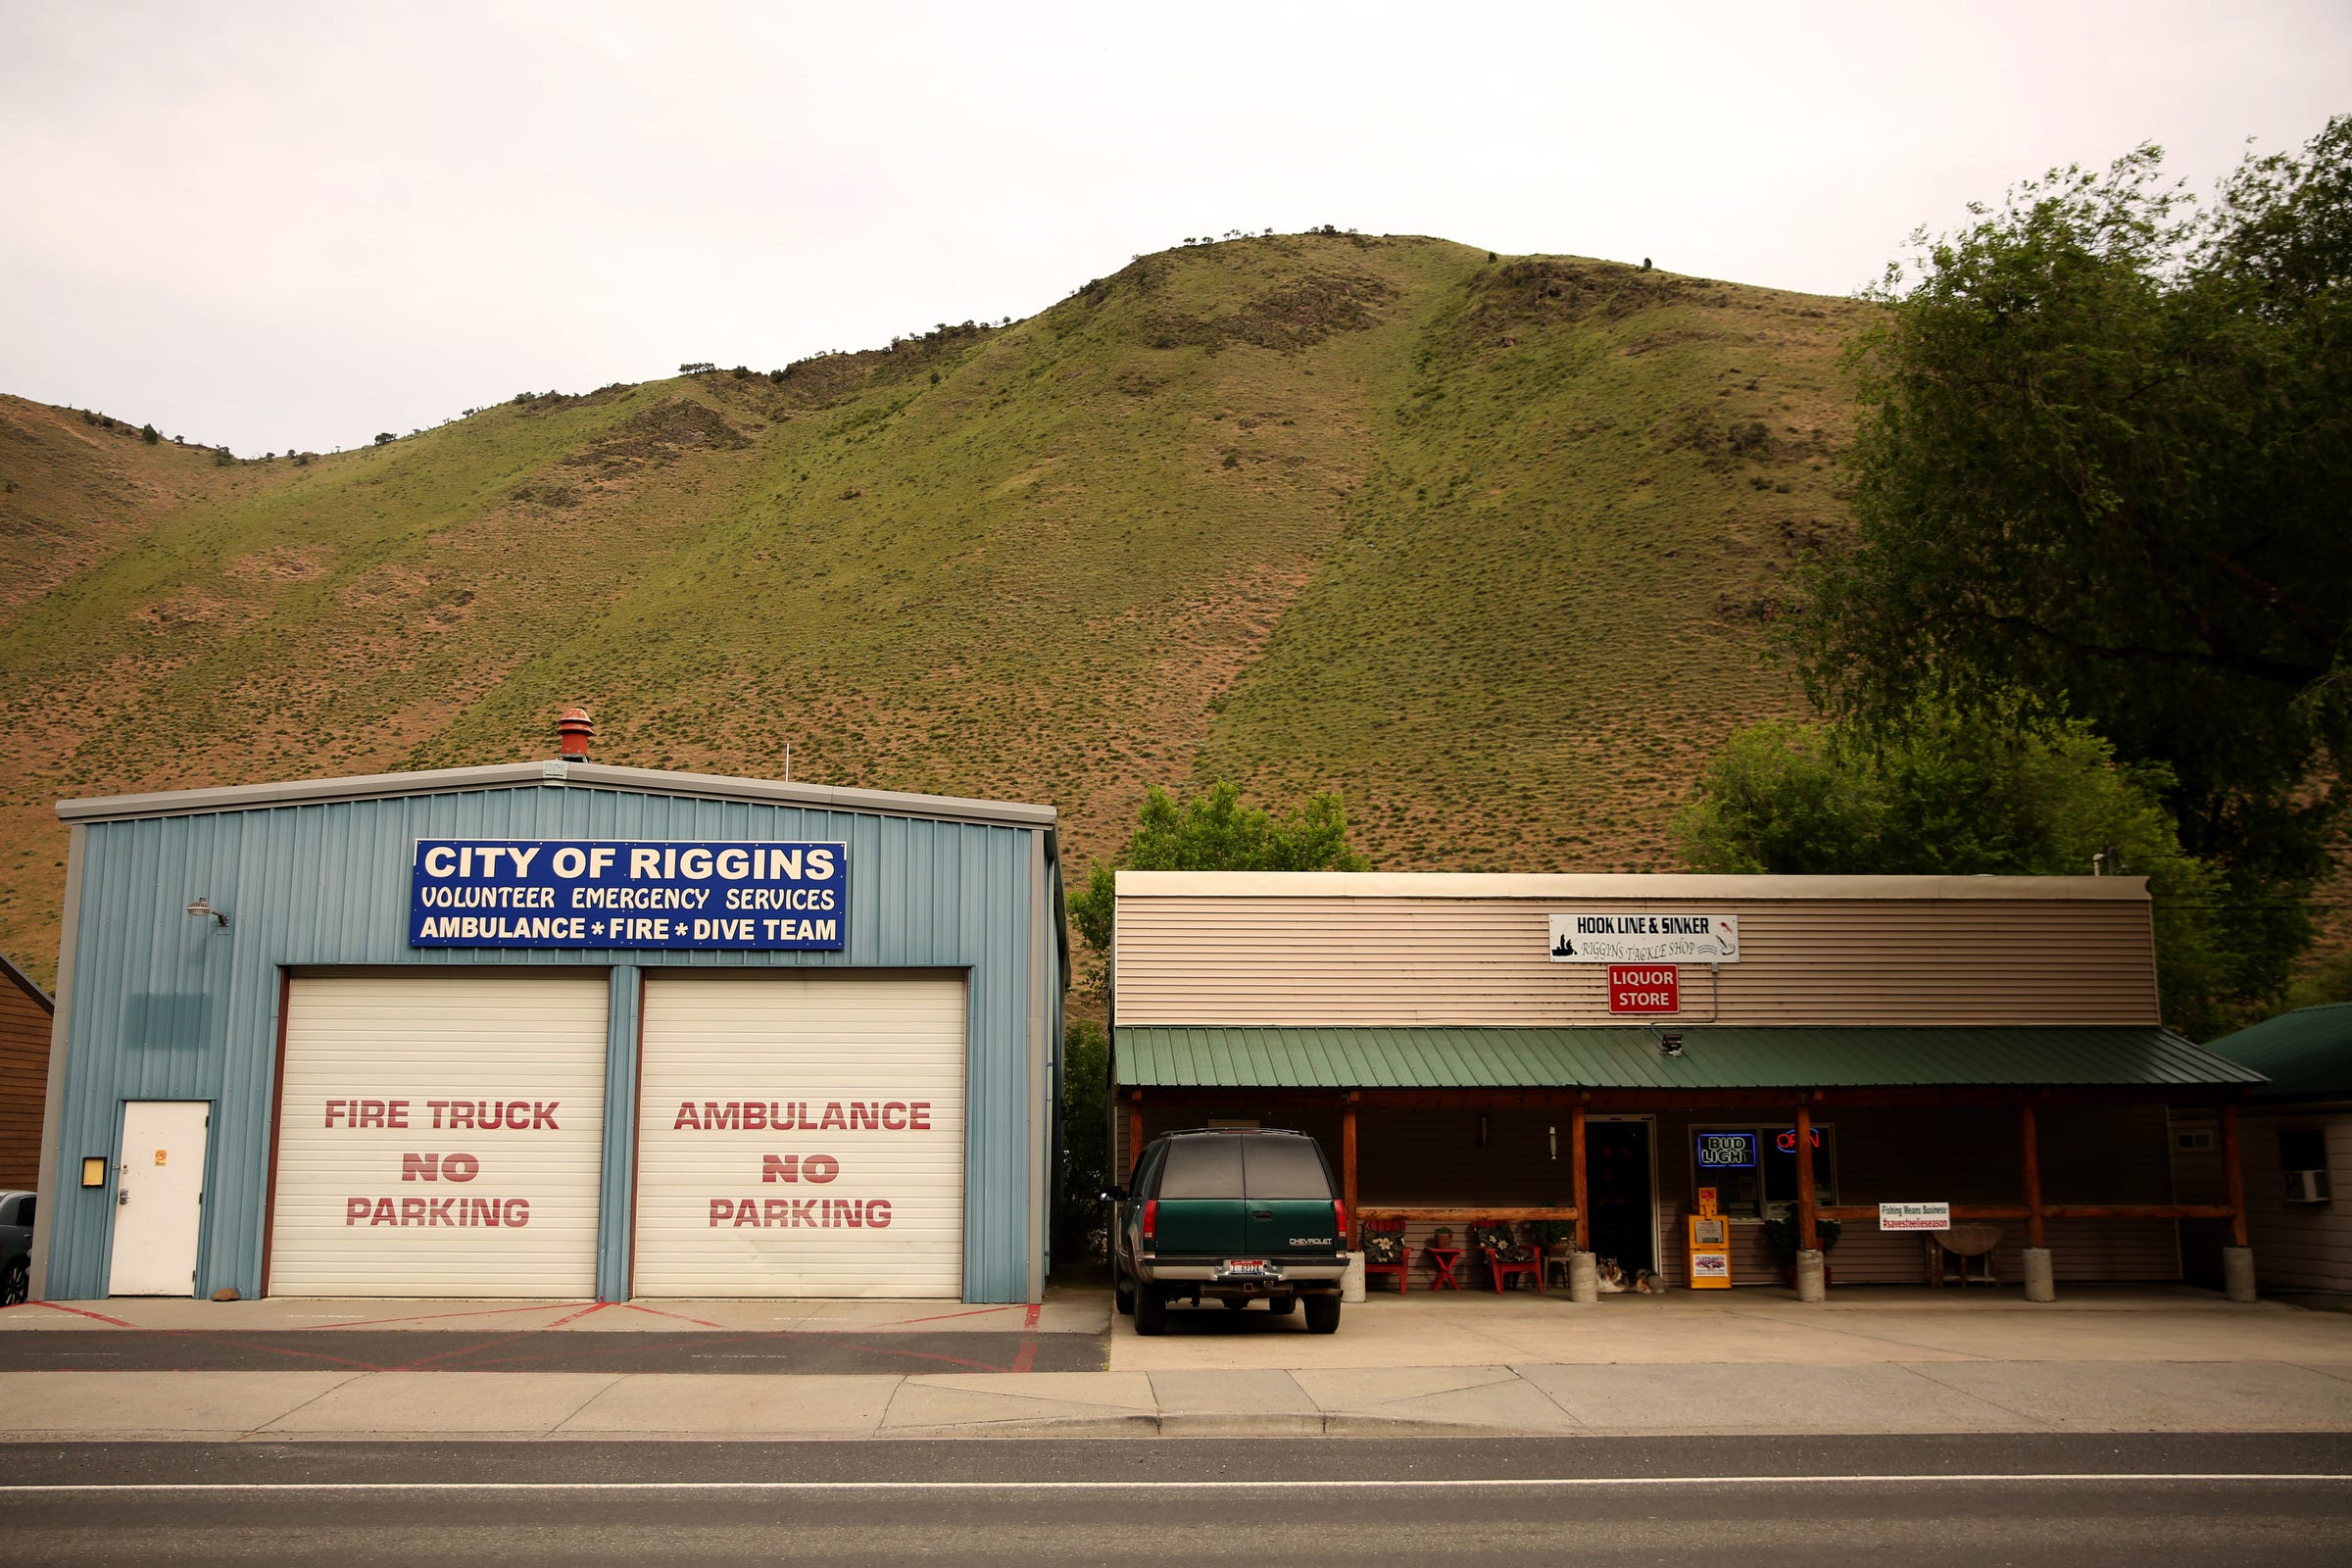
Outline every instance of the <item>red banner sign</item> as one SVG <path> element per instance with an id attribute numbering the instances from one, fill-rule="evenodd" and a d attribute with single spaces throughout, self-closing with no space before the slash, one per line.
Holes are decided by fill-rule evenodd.
<path id="1" fill-rule="evenodd" d="M 1610 1012 L 1615 1013 L 1671 1013 L 1679 1011 L 1679 968 L 1671 965 L 1609 965 L 1607 972 Z"/>

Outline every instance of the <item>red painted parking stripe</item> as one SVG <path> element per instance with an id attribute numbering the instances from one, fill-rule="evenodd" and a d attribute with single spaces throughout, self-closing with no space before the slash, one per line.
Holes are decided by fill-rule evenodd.
<path id="1" fill-rule="evenodd" d="M 130 1329 L 136 1327 L 125 1321 L 99 1313 L 72 1307 L 51 1301 L 42 1300 L 24 1303 L 30 1305 L 37 1305 L 105 1323 L 120 1328 Z"/>
<path id="2" fill-rule="evenodd" d="M 893 1321 L 891 1326 L 954 1319 L 977 1315 L 988 1315 L 1012 1310 L 1010 1306 L 995 1306 L 942 1314 L 938 1314 Z"/>
<path id="3" fill-rule="evenodd" d="M 398 1323 L 431 1321 L 452 1318 L 508 1315 L 518 1313 L 561 1309 L 567 1306 L 586 1306 L 594 1303 L 575 1301 L 556 1301 L 507 1308 L 487 1308 L 457 1312 L 430 1313 L 381 1319 L 308 1325 L 304 1331 L 326 1331 L 376 1326 Z"/>
<path id="4" fill-rule="evenodd" d="M 689 1317 L 682 1314 L 662 1311 L 633 1302 L 622 1303 L 636 1311 L 692 1323 L 705 1328 L 713 1329 L 722 1329 L 722 1325 Z"/>
<path id="5" fill-rule="evenodd" d="M 1042 1313 L 1042 1304 L 1030 1303 L 1026 1309 L 1022 1340 L 1009 1371 L 1015 1374 L 1025 1374 L 1032 1371 L 1038 1348 L 1035 1332 Z"/>

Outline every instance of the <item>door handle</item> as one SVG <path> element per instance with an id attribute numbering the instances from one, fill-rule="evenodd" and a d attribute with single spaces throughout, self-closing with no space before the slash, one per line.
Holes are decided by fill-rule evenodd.
<path id="1" fill-rule="evenodd" d="M 125 1189 L 119 1189 L 117 1199 L 118 1206 L 125 1205 L 129 1200 L 129 1192 Z"/>
<path id="2" fill-rule="evenodd" d="M 1250 1216 L 1255 1220 L 1269 1220 L 1274 1217 L 1273 1211 L 1264 1209 L 1252 1209 Z"/>

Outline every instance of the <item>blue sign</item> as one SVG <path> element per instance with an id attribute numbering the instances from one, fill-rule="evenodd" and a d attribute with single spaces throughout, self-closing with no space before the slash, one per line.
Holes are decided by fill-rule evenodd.
<path id="1" fill-rule="evenodd" d="M 411 947 L 711 950 L 838 951 L 846 946 L 847 846 L 839 843 L 660 842 L 419 840 L 412 866 Z"/>
<path id="2" fill-rule="evenodd" d="M 1757 1164 L 1758 1141 L 1756 1133 L 1744 1131 L 1699 1132 L 1694 1134 L 1697 1165 L 1702 1170 L 1754 1168 Z"/>

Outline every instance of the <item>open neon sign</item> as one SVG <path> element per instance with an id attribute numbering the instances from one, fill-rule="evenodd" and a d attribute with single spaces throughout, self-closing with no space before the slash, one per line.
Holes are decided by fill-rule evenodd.
<path id="1" fill-rule="evenodd" d="M 1782 1152 L 1792 1153 L 1796 1152 L 1797 1144 L 1796 1129 L 1791 1128 L 1781 1131 L 1776 1137 L 1776 1146 Z M 1822 1144 L 1821 1130 L 1817 1127 L 1809 1129 L 1809 1141 L 1812 1148 L 1819 1149 Z"/>

